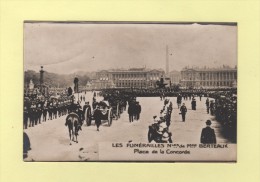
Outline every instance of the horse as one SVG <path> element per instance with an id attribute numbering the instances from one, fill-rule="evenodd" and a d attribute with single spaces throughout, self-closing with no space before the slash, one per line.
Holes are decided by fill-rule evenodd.
<path id="1" fill-rule="evenodd" d="M 71 141 L 73 141 L 77 143 L 78 143 L 77 136 L 78 136 L 78 132 L 81 127 L 81 125 L 79 121 L 80 118 L 79 117 L 76 113 L 73 112 L 71 113 L 66 117 L 66 121 L 65 126 L 67 126 L 69 131 L 70 143 L 71 146 Z M 77 140 L 74 140 L 74 136 L 75 138 Z"/>

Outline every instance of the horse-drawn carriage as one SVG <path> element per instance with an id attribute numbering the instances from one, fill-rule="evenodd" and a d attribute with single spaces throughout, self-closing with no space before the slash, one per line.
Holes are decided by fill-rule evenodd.
<path id="1" fill-rule="evenodd" d="M 84 116 L 87 126 L 90 126 L 92 120 L 96 120 L 97 118 L 95 117 L 99 117 L 99 119 L 103 120 L 108 122 L 108 126 L 111 126 L 112 124 L 113 115 L 112 108 L 107 101 L 101 101 L 98 103 L 97 101 L 96 106 L 93 111 L 92 113 L 90 107 L 87 107 L 85 111 Z M 100 114 L 97 114 L 98 113 Z"/>

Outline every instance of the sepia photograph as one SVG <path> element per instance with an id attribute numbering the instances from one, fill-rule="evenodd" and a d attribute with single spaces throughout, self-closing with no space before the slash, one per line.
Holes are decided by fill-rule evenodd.
<path id="1" fill-rule="evenodd" d="M 206 22 L 70 22 L 24 21 L 23 28 L 23 56 L 24 62 L 23 115 L 23 161 L 29 162 L 128 162 L 237 162 L 237 157 L 237 47 L 237 23 L 231 22 L 226 23 Z"/>

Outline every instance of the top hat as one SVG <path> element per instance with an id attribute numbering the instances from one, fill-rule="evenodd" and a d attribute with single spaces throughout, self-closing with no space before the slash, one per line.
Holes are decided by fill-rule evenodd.
<path id="1" fill-rule="evenodd" d="M 211 125 L 211 121 L 209 120 L 207 120 L 206 123 L 206 125 Z"/>

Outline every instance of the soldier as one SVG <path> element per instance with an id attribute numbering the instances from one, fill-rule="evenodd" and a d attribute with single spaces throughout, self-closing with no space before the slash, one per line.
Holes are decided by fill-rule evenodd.
<path id="1" fill-rule="evenodd" d="M 24 127 L 22 128 L 27 129 L 28 125 L 29 112 L 27 107 L 25 104 L 24 109 Z"/>
<path id="2" fill-rule="evenodd" d="M 57 102 L 54 102 L 53 105 L 53 118 L 56 119 L 57 119 L 57 110 L 58 112 Z"/>
<path id="3" fill-rule="evenodd" d="M 196 100 L 197 99 L 193 98 L 191 103 L 192 109 L 192 110 L 196 110 Z"/>
<path id="4" fill-rule="evenodd" d="M 53 107 L 53 103 L 51 102 L 49 105 L 48 109 L 49 119 L 47 120 L 52 120 Z"/>
<path id="5" fill-rule="evenodd" d="M 136 120 L 139 120 L 140 118 L 141 108 L 141 104 L 140 106 L 139 102 L 137 102 L 135 107 L 136 113 Z"/>
<path id="6" fill-rule="evenodd" d="M 184 102 L 180 109 L 181 113 L 180 113 L 182 116 L 182 121 L 185 122 L 185 117 L 187 112 L 187 108 L 186 107 Z"/>
<path id="7" fill-rule="evenodd" d="M 29 115 L 30 119 L 30 122 L 29 127 L 34 127 L 34 126 L 36 119 L 36 105 L 34 101 L 33 101 L 30 108 L 29 114 L 30 116 Z"/>
<path id="8" fill-rule="evenodd" d="M 202 96 L 201 92 L 199 95 L 200 101 L 201 101 Z"/>
<path id="9" fill-rule="evenodd" d="M 42 107 L 41 103 L 38 103 L 37 109 L 36 114 L 37 112 L 37 116 L 35 125 L 39 124 L 37 123 L 41 124 L 42 108 Z"/>
<path id="10" fill-rule="evenodd" d="M 77 108 L 77 113 L 79 117 L 79 123 L 82 125 L 83 124 L 84 116 L 83 110 L 82 110 L 81 106 Z"/>
<path id="11" fill-rule="evenodd" d="M 207 114 L 209 114 L 209 98 L 207 98 L 206 100 L 206 104 L 205 102 L 207 109 Z"/>
<path id="12" fill-rule="evenodd" d="M 210 107 L 209 105 L 210 110 L 210 114 L 213 115 L 214 115 L 215 108 L 215 104 L 213 100 L 210 101 Z"/>
<path id="13" fill-rule="evenodd" d="M 130 100 L 128 108 L 129 120 L 130 123 L 133 122 L 134 110 L 134 102 L 133 104 Z"/>
<path id="14" fill-rule="evenodd" d="M 204 144 L 209 144 L 216 143 L 216 137 L 214 129 L 213 129 L 210 127 L 211 123 L 211 121 L 209 120 L 207 120 L 206 123 L 207 126 L 206 127 L 202 129 L 200 142 Z"/>
<path id="15" fill-rule="evenodd" d="M 61 117 L 61 111 L 62 113 L 61 108 L 62 110 L 61 106 L 62 108 L 61 103 L 60 101 L 58 102 L 57 103 L 57 116 L 60 117 Z"/>
<path id="16" fill-rule="evenodd" d="M 178 110 L 180 106 L 182 101 L 182 97 L 179 93 L 177 97 L 177 100 Z"/>
<path id="17" fill-rule="evenodd" d="M 47 100 L 43 106 L 43 122 L 46 122 L 47 114 L 48 110 L 47 105 Z"/>

